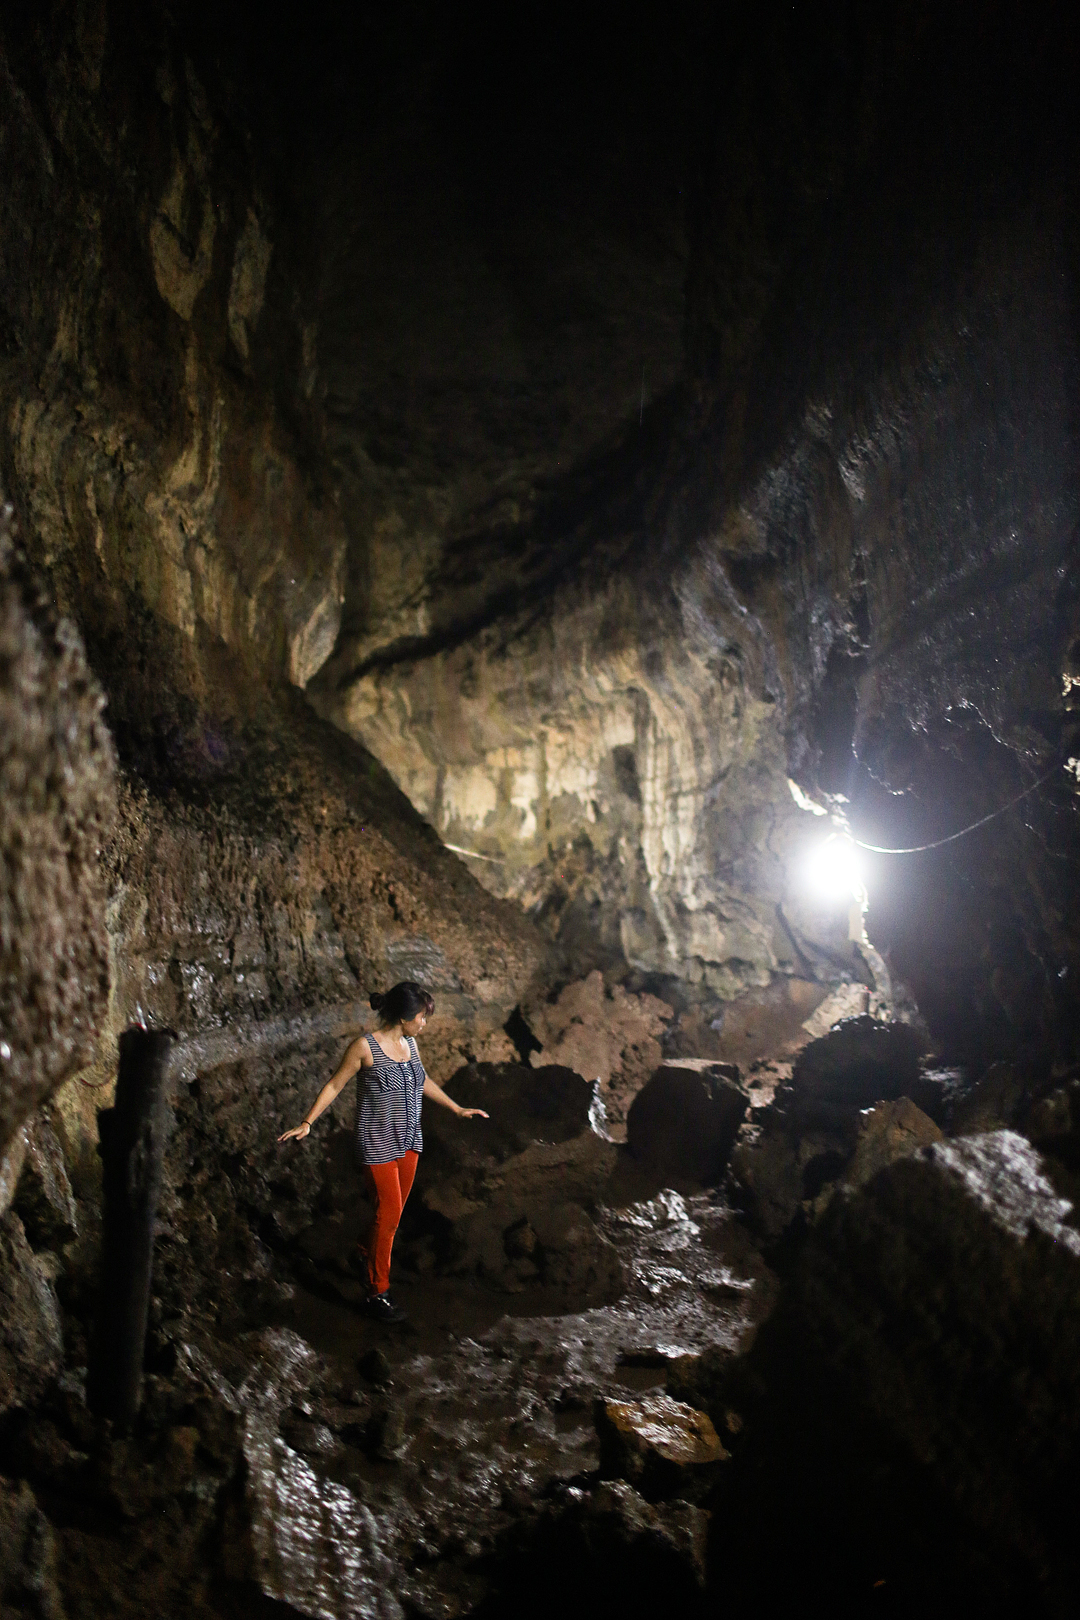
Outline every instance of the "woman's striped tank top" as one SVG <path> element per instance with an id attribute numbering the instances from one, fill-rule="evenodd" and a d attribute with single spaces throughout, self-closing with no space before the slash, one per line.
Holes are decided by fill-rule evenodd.
<path id="1" fill-rule="evenodd" d="M 405 1061 L 394 1060 L 385 1053 L 373 1034 L 367 1037 L 374 1063 L 372 1067 L 360 1069 L 356 1139 L 358 1160 L 363 1165 L 376 1165 L 400 1158 L 408 1151 L 421 1152 L 423 1147 L 420 1120 L 425 1071 L 414 1039 L 406 1039 L 411 1058 Z"/>

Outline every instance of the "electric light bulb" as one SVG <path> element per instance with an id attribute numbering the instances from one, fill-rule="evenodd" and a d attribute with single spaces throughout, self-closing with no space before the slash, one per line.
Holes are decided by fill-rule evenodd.
<path id="1" fill-rule="evenodd" d="M 810 886 L 824 899 L 838 901 L 859 896 L 863 890 L 863 872 L 860 852 L 850 838 L 834 833 L 813 848 L 807 863 L 807 874 Z"/>

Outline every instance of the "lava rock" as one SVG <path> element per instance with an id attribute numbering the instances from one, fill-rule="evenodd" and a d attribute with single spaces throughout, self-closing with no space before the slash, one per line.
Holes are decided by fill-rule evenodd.
<path id="1" fill-rule="evenodd" d="M 1064 1084 L 1056 1087 L 1038 1100 L 1027 1114 L 1024 1123 L 1024 1133 L 1043 1153 L 1050 1154 L 1073 1171 L 1080 1171 L 1080 1080 L 1073 1079 Z"/>
<path id="2" fill-rule="evenodd" d="M 398 1405 L 383 1401 L 372 1413 L 368 1423 L 365 1438 L 366 1449 L 374 1456 L 385 1461 L 397 1460 L 403 1455 L 407 1441 L 404 1412 Z"/>
<path id="3" fill-rule="evenodd" d="M 602 1483 L 591 1495 L 583 1513 L 590 1541 L 596 1543 L 601 1537 L 630 1544 L 652 1541 L 657 1551 L 669 1549 L 677 1561 L 684 1582 L 700 1589 L 704 1588 L 706 1571 L 706 1551 L 708 1515 L 702 1509 L 684 1501 L 650 1504 L 623 1479 Z"/>
<path id="4" fill-rule="evenodd" d="M 627 1115 L 627 1140 L 630 1153 L 642 1164 L 679 1179 L 687 1179 L 706 1185 L 715 1183 L 723 1173 L 748 1106 L 748 1098 L 738 1083 L 738 1069 L 733 1065 L 689 1061 L 665 1063 L 636 1096 Z"/>
<path id="5" fill-rule="evenodd" d="M 969 1093 L 970 1085 L 966 1070 L 961 1067 L 945 1068 L 925 1068 L 920 1065 L 918 1078 L 909 1095 L 921 1111 L 946 1130 L 951 1124 L 957 1104 Z"/>
<path id="6" fill-rule="evenodd" d="M 787 1128 L 787 1121 L 779 1113 L 769 1113 L 761 1126 L 753 1127 L 734 1149 L 729 1165 L 736 1198 L 755 1233 L 767 1239 L 777 1239 L 796 1217 L 807 1194 L 804 1171 L 807 1164 L 813 1164 L 819 1156 L 812 1152 L 809 1158 L 800 1159 L 800 1142 Z M 839 1155 L 839 1168 L 846 1162 L 846 1156 Z"/>
<path id="7" fill-rule="evenodd" d="M 48 1118 L 41 1112 L 24 1127 L 26 1151 L 15 1194 L 14 1207 L 22 1222 L 28 1239 L 34 1248 L 56 1250 L 78 1234 L 76 1207 L 60 1143 Z"/>
<path id="8" fill-rule="evenodd" d="M 16 1484 L 0 1479 L 0 1612 L 10 1620 L 65 1620 L 65 1612 L 57 1579 L 55 1538 L 51 1526 L 41 1511 L 29 1486 L 24 1481 Z"/>
<path id="9" fill-rule="evenodd" d="M 6 1214 L 12 1203 L 26 1156 L 26 1137 L 25 1130 L 20 1130 L 15 1133 L 4 1152 L 0 1156 L 0 1215 Z"/>
<path id="10" fill-rule="evenodd" d="M 377 1347 L 372 1347 L 363 1354 L 358 1363 L 361 1374 L 372 1384 L 378 1387 L 387 1385 L 391 1380 L 392 1374 L 391 1364 L 383 1351 Z"/>
<path id="11" fill-rule="evenodd" d="M 877 1102 L 912 1094 L 919 1080 L 919 1040 L 912 1027 L 899 1023 L 886 1023 L 866 1015 L 841 1021 L 829 1034 L 805 1047 L 795 1063 L 792 1078 L 794 1108 L 805 1118 L 831 1124 L 836 1118 L 873 1105 Z"/>
<path id="12" fill-rule="evenodd" d="M 941 1137 L 939 1126 L 910 1099 L 913 1091 L 921 1095 L 917 1036 L 906 1026 L 862 1017 L 845 1021 L 801 1053 L 789 1086 L 778 1087 L 775 1103 L 758 1124 L 746 1131 L 732 1155 L 730 1172 L 745 1212 L 756 1230 L 769 1240 L 779 1238 L 801 1214 L 811 1218 L 821 1213 L 836 1185 L 845 1180 L 859 1186 L 880 1167 Z M 932 1106 L 941 1101 L 941 1086 L 931 1088 Z"/>
<path id="13" fill-rule="evenodd" d="M 545 1620 L 554 1613 L 636 1617 L 673 1612 L 692 1620 L 703 1613 L 709 1516 L 702 1508 L 684 1501 L 649 1503 L 625 1480 L 609 1480 L 588 1491 L 570 1486 L 557 1504 L 544 1504 L 534 1516 L 522 1516 L 501 1535 L 492 1569 L 492 1596 L 479 1612 L 487 1620 L 511 1613 L 528 1620 Z M 514 1503 L 519 1515 L 525 1503 Z"/>
<path id="14" fill-rule="evenodd" d="M 1002 1061 L 993 1064 L 955 1105 L 951 1122 L 951 1133 L 958 1136 L 979 1134 L 1010 1126 L 1017 1122 L 1031 1101 L 1036 1079 L 1026 1064 Z"/>
<path id="15" fill-rule="evenodd" d="M 491 1118 L 462 1122 L 445 1110 L 425 1109 L 424 1127 L 426 1170 L 440 1172 L 446 1167 L 483 1166 L 507 1160 L 534 1143 L 563 1143 L 588 1131 L 596 1086 L 569 1068 L 551 1065 L 539 1070 L 515 1063 L 471 1063 L 458 1070 L 445 1087 L 461 1106 L 483 1108 Z"/>
<path id="16" fill-rule="evenodd" d="M 280 1428 L 283 1439 L 296 1451 L 310 1460 L 324 1461 L 336 1455 L 342 1448 L 340 1440 L 325 1423 L 313 1422 L 305 1416 L 290 1412 L 283 1417 Z"/>
<path id="17" fill-rule="evenodd" d="M 601 1476 L 626 1479 L 649 1500 L 674 1497 L 699 1498 L 714 1482 L 718 1466 L 729 1458 L 708 1415 L 665 1395 L 654 1395 L 638 1401 L 622 1401 L 598 1396 L 594 1404 L 594 1419 L 599 1440 Z"/>
<path id="18" fill-rule="evenodd" d="M 617 1134 L 624 1125 L 629 1104 L 663 1059 L 660 1038 L 673 1015 L 673 1007 L 648 993 L 631 994 L 622 985 L 605 986 L 603 974 L 595 969 L 583 980 L 564 986 L 555 1002 L 542 997 L 527 1007 L 528 1027 L 541 1046 L 530 1054 L 531 1067 L 541 1068 L 554 1063 L 568 1066 L 579 1074 L 597 1078 L 608 1129 Z"/>
<path id="19" fill-rule="evenodd" d="M 596 1087 L 569 1070 L 552 1067 L 536 1070 L 513 1064 L 471 1064 L 454 1076 L 447 1088 L 462 1105 L 488 1108 L 492 1120 L 462 1122 L 435 1109 L 426 1114 L 424 1180 L 419 1202 L 423 1217 L 410 1210 L 402 1247 L 406 1262 L 418 1247 L 428 1265 L 433 1243 L 439 1269 L 451 1275 L 477 1275 L 494 1287 L 515 1293 L 536 1282 L 576 1292 L 597 1302 L 617 1298 L 624 1285 L 622 1264 L 613 1245 L 598 1231 L 587 1212 L 614 1168 L 618 1149 L 589 1124 Z M 426 1219 L 413 1250 L 409 1245 L 419 1223 Z"/>
<path id="20" fill-rule="evenodd" d="M 59 1369 L 63 1349 L 59 1309 L 48 1274 L 30 1249 L 21 1221 L 12 1211 L 0 1220 L 0 1409 L 28 1405 Z"/>
<path id="21" fill-rule="evenodd" d="M 625 1286 L 624 1268 L 614 1245 L 602 1235 L 584 1209 L 574 1202 L 545 1203 L 534 1194 L 523 1201 L 514 1197 L 512 1188 L 509 1195 L 498 1199 L 490 1208 L 465 1214 L 452 1225 L 452 1255 L 445 1268 L 455 1274 L 477 1274 L 495 1286 L 514 1293 L 533 1282 L 585 1295 L 595 1303 L 617 1299 Z"/>
<path id="22" fill-rule="evenodd" d="M 939 1127 L 906 1096 L 892 1101 L 882 1102 L 862 1113 L 854 1153 L 843 1174 L 842 1184 L 851 1187 L 861 1187 L 884 1167 L 910 1155 L 921 1148 L 943 1140 L 943 1134 Z"/>
<path id="23" fill-rule="evenodd" d="M 534 1209 L 531 1225 L 536 1237 L 536 1245 L 531 1258 L 545 1284 L 607 1300 L 619 1297 L 625 1284 L 622 1263 L 614 1246 L 599 1231 L 585 1210 L 575 1204 L 566 1203 Z"/>
<path id="24" fill-rule="evenodd" d="M 666 1393 L 675 1400 L 708 1414 L 724 1445 L 729 1445 L 743 1434 L 744 1426 L 741 1410 L 747 1398 L 745 1383 L 747 1359 L 722 1345 L 712 1345 L 699 1354 L 687 1354 L 673 1358 L 668 1364 L 665 1383 Z"/>
<path id="25" fill-rule="evenodd" d="M 1071 1224 L 1072 1206 L 1057 1194 L 1035 1149 L 1014 1131 L 934 1143 L 877 1171 L 858 1192 L 838 1192 L 803 1244 L 775 1316 L 762 1329 L 748 1359 L 747 1385 L 760 1393 L 750 1424 L 752 1462 L 731 1488 L 740 1507 L 722 1535 L 752 1538 L 754 1515 L 766 1512 L 796 1526 L 797 1546 L 789 1549 L 792 1574 L 768 1572 L 792 1591 L 831 1590 L 839 1568 L 866 1582 L 886 1580 L 901 1613 L 959 1605 L 964 1612 L 1073 1613 L 1080 1565 L 1074 1528 L 1080 1507 L 1080 1233 Z"/>
<path id="26" fill-rule="evenodd" d="M 0 1150 L 4 1150 L 20 1124 L 54 1090 L 61 1077 L 91 1060 L 94 1028 L 106 1013 L 111 983 L 101 852 L 116 819 L 116 753 L 104 716 L 105 698 L 89 667 L 79 631 L 56 612 L 53 592 L 33 577 L 25 559 L 15 548 L 10 508 L 0 490 L 0 936 L 4 941 L 4 970 L 0 978 L 3 1084 L 0 1088 Z"/>

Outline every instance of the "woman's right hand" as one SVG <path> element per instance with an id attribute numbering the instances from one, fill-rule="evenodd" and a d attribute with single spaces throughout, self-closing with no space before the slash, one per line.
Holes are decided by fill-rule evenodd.
<path id="1" fill-rule="evenodd" d="M 279 1144 L 290 1139 L 302 1140 L 310 1133 L 311 1125 L 305 1120 L 301 1125 L 286 1131 L 277 1139 Z"/>

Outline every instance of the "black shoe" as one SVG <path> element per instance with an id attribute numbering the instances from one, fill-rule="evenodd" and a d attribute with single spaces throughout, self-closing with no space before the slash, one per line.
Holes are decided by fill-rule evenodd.
<path id="1" fill-rule="evenodd" d="M 393 1303 L 388 1291 L 383 1293 L 372 1293 L 366 1302 L 365 1307 L 366 1314 L 376 1320 L 385 1323 L 398 1323 L 407 1320 L 407 1314 L 404 1310 Z"/>

